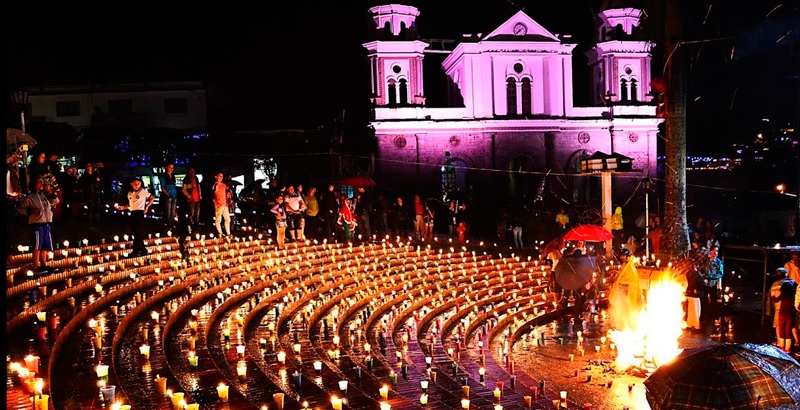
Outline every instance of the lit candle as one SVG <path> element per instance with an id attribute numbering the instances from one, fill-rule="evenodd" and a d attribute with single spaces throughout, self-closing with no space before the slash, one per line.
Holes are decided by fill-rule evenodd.
<path id="1" fill-rule="evenodd" d="M 150 352 L 150 346 L 148 345 L 144 344 L 140 346 L 140 352 L 143 357 L 144 360 L 149 360 Z"/>
<path id="2" fill-rule="evenodd" d="M 313 368 L 319 373 L 321 373 L 322 369 L 322 362 L 320 361 L 314 361 L 313 364 Z"/>
<path id="3" fill-rule="evenodd" d="M 237 374 L 240 378 L 245 378 L 247 373 L 247 368 L 246 361 L 238 361 L 236 366 Z"/>
<path id="4" fill-rule="evenodd" d="M 426 405 L 428 402 L 428 394 L 424 393 L 420 395 L 420 404 L 422 405 Z"/>
<path id="5" fill-rule="evenodd" d="M 43 394 L 38 394 L 40 395 L 36 395 L 32 398 L 34 405 L 34 410 L 49 410 L 49 395 Z"/>
<path id="6" fill-rule="evenodd" d="M 429 381 L 427 380 L 421 380 L 420 382 L 421 390 L 426 393 L 429 385 Z"/>
<path id="7" fill-rule="evenodd" d="M 273 393 L 273 401 L 275 402 L 276 406 L 279 410 L 282 410 L 284 407 L 285 394 L 281 392 L 277 393 Z"/>
<path id="8" fill-rule="evenodd" d="M 462 399 L 461 402 L 461 408 L 464 409 L 469 409 L 470 407 L 470 400 L 468 399 Z"/>
<path id="9" fill-rule="evenodd" d="M 195 353 L 194 351 L 190 351 L 188 354 L 188 361 L 191 367 L 196 368 L 198 367 L 199 358 Z"/>
<path id="10" fill-rule="evenodd" d="M 342 399 L 337 397 L 338 396 L 332 396 L 331 399 L 331 403 L 333 410 L 342 410 Z"/>
<path id="11" fill-rule="evenodd" d="M 386 402 L 381 402 L 379 406 L 380 408 L 380 410 L 391 410 L 391 408 L 392 408 L 390 404 Z"/>
<path id="12" fill-rule="evenodd" d="M 101 364 L 96 367 L 96 373 L 98 378 L 104 378 L 108 377 L 109 367 L 110 366 L 106 365 Z"/>
<path id="13" fill-rule="evenodd" d="M 389 388 L 387 385 L 383 385 L 383 386 L 379 388 L 380 397 L 384 399 L 388 399 L 388 396 Z"/>
<path id="14" fill-rule="evenodd" d="M 166 396 L 166 385 L 167 381 L 166 377 L 162 377 L 158 375 L 156 375 L 155 379 L 156 387 L 158 394 L 162 396 Z"/>
<path id="15" fill-rule="evenodd" d="M 183 409 L 182 402 L 185 403 L 184 396 L 185 398 L 185 393 L 181 392 L 174 392 L 171 397 L 171 401 L 173 410 L 181 410 Z"/>
<path id="16" fill-rule="evenodd" d="M 281 351 L 280 350 L 277 354 L 277 361 L 281 364 L 285 364 L 286 355 L 285 352 Z"/>
<path id="17" fill-rule="evenodd" d="M 224 403 L 228 402 L 229 390 L 229 386 L 228 386 L 223 383 L 221 383 L 221 384 L 217 386 L 217 390 L 220 400 Z"/>
<path id="18" fill-rule="evenodd" d="M 38 356 L 31 355 L 27 355 L 24 359 L 27 370 L 32 373 L 39 373 L 39 367 L 40 357 Z"/>

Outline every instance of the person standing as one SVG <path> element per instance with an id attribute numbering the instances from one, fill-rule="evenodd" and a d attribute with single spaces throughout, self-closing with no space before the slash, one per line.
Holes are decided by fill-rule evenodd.
<path id="1" fill-rule="evenodd" d="M 566 230 L 570 223 L 569 215 L 566 212 L 564 208 L 561 208 L 555 217 L 555 221 L 557 225 L 557 228 L 559 232 L 559 235 L 563 234 Z"/>
<path id="2" fill-rule="evenodd" d="M 292 242 L 297 241 L 304 241 L 302 226 L 302 219 L 306 207 L 303 198 L 296 190 L 294 186 L 287 186 L 284 198 L 284 205 L 287 213 L 289 237 Z"/>
<path id="3" fill-rule="evenodd" d="M 232 195 L 227 185 L 224 181 L 224 175 L 222 172 L 218 172 L 215 176 L 215 182 L 212 188 L 213 196 L 213 202 L 215 210 L 215 225 L 217 232 L 220 237 L 231 235 L 231 218 L 228 203 L 230 196 Z M 222 225 L 224 219 L 224 232 Z"/>
<path id="4" fill-rule="evenodd" d="M 142 181 L 139 177 L 135 177 L 130 183 L 131 189 L 127 194 L 128 205 L 116 205 L 118 210 L 130 210 L 130 231 L 133 238 L 133 246 L 131 256 L 146 256 L 148 252 L 144 242 L 144 231 L 145 215 L 149 210 L 154 200 L 154 196 L 149 191 L 143 187 Z"/>
<path id="5" fill-rule="evenodd" d="M 770 300 L 775 306 L 773 325 L 776 330 L 777 346 L 785 352 L 791 354 L 792 344 L 793 340 L 795 312 L 794 302 L 798 283 L 787 277 L 787 271 L 783 268 L 777 268 L 776 273 L 777 279 L 772 285 L 769 292 Z"/>
<path id="6" fill-rule="evenodd" d="M 19 218 L 17 211 L 19 202 L 23 196 L 23 189 L 22 182 L 20 178 L 18 165 L 22 158 L 20 150 L 16 150 L 7 155 L 6 189 L 7 193 L 6 210 L 6 237 L 7 257 L 10 257 L 16 249 L 14 249 L 17 222 Z"/>
<path id="7" fill-rule="evenodd" d="M 358 187 L 354 204 L 357 216 L 359 234 L 363 240 L 368 241 L 372 240 L 371 221 L 371 216 L 373 212 L 374 203 L 372 194 L 366 191 L 364 187 Z"/>
<path id="8" fill-rule="evenodd" d="M 49 252 L 53 251 L 53 244 L 50 225 L 53 223 L 53 207 L 58 203 L 58 199 L 54 191 L 52 186 L 46 183 L 44 178 L 40 176 L 34 182 L 34 191 L 25 196 L 19 205 L 18 209 L 18 213 L 28 217 L 28 224 L 32 231 L 34 247 L 32 252 L 34 272 L 47 272 L 51 270 L 47 266 Z"/>
<path id="9" fill-rule="evenodd" d="M 699 264 L 702 262 L 697 258 L 691 258 L 692 268 L 686 273 L 687 283 L 685 294 L 687 301 L 687 329 L 696 332 L 701 332 L 702 328 L 700 323 L 701 311 L 701 300 L 704 290 L 704 282 L 703 277 L 699 270 Z"/>
<path id="10" fill-rule="evenodd" d="M 800 285 L 800 253 L 792 253 L 791 259 L 784 264 L 784 268 L 786 269 L 788 278 L 791 279 Z"/>
<path id="11" fill-rule="evenodd" d="M 357 225 L 356 217 L 355 218 L 351 209 L 352 204 L 350 198 L 346 198 L 342 204 L 340 209 L 338 215 L 337 223 L 343 227 L 344 235 L 343 234 L 344 241 L 350 241 L 352 238 L 352 233 L 355 229 Z"/>
<path id="12" fill-rule="evenodd" d="M 183 180 L 183 184 L 182 191 L 186 198 L 189 210 L 187 218 L 190 224 L 195 225 L 199 224 L 202 195 L 200 181 L 196 174 L 196 171 L 194 167 L 190 167 L 186 175 Z"/>
<path id="13" fill-rule="evenodd" d="M 317 238 L 319 230 L 318 218 L 319 210 L 319 203 L 316 194 L 317 188 L 312 186 L 309 189 L 307 194 L 304 198 L 304 202 L 306 206 L 305 215 L 305 225 L 303 233 L 305 237 Z"/>
<path id="14" fill-rule="evenodd" d="M 276 196 L 276 203 L 270 210 L 275 216 L 276 238 L 278 249 L 281 250 L 285 248 L 285 238 L 287 223 L 287 214 L 284 205 L 284 196 Z"/>
<path id="15" fill-rule="evenodd" d="M 79 179 L 79 188 L 83 195 L 83 201 L 87 211 L 87 217 L 90 222 L 99 222 L 102 208 L 102 203 L 103 193 L 101 176 L 96 171 L 93 163 L 86 163 L 85 172 Z"/>
<path id="16" fill-rule="evenodd" d="M 327 192 L 322 195 L 322 204 L 321 208 L 323 217 L 325 221 L 326 231 L 326 237 L 331 240 L 335 239 L 336 228 L 337 224 L 339 210 L 340 208 L 339 200 L 334 184 L 329 184 Z"/>
<path id="17" fill-rule="evenodd" d="M 177 216 L 177 184 L 174 172 L 175 165 L 171 163 L 166 166 L 165 171 L 159 178 L 161 189 L 161 198 L 163 201 L 163 214 L 164 222 L 167 227 L 171 227 L 176 222 Z"/>
<path id="18" fill-rule="evenodd" d="M 414 202 L 413 204 L 415 216 L 414 225 L 415 233 L 418 240 L 421 240 L 425 238 L 426 230 L 427 226 L 425 220 L 425 206 L 423 203 L 420 195 L 417 193 L 414 197 Z"/>
<path id="19" fill-rule="evenodd" d="M 721 287 L 721 279 L 724 273 L 724 268 L 723 261 L 718 256 L 719 250 L 718 246 L 712 246 L 709 251 L 709 258 L 705 267 L 704 265 L 704 277 L 706 304 L 710 307 L 716 305 L 718 300 Z"/>

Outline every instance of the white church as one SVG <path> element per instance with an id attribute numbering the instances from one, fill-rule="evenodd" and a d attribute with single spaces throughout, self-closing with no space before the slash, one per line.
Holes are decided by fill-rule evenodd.
<path id="1" fill-rule="evenodd" d="M 651 42 L 640 40 L 639 28 L 644 11 L 633 8 L 605 8 L 597 14 L 594 43 L 587 53 L 592 89 L 574 90 L 573 63 L 575 45 L 568 35 L 555 35 L 521 10 L 487 34 L 465 35 L 448 52 L 440 66 L 447 78 L 447 107 L 433 107 L 426 105 L 426 81 L 422 63 L 432 46 L 417 35 L 427 28 L 415 26 L 420 9 L 406 4 L 386 4 L 368 9 L 374 23 L 374 40 L 365 43 L 370 66 L 373 115 L 371 123 L 377 143 L 376 174 L 385 186 L 432 196 L 467 194 L 479 205 L 483 200 L 534 201 L 541 186 L 556 194 L 561 207 L 585 203 L 598 195 L 599 178 L 580 174 L 580 160 L 612 153 L 632 159 L 633 171 L 613 175 L 614 201 L 623 201 L 636 192 L 636 180 L 656 176 L 658 127 L 661 121 L 651 90 Z M 575 106 L 574 92 L 589 95 L 590 106 Z"/>

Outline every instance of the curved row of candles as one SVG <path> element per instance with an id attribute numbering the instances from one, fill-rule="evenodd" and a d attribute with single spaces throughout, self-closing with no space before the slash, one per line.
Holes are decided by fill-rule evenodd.
<path id="1" fill-rule="evenodd" d="M 205 378 L 210 368 L 220 376 L 216 399 L 227 402 L 231 387 L 252 404 L 264 399 L 246 384 L 249 375 L 260 374 L 278 388 L 267 405 L 327 408 L 374 402 L 376 408 L 416 406 L 438 399 L 453 400 L 440 390 L 435 397 L 427 385 L 435 386 L 445 364 L 452 370 L 451 380 L 478 375 L 478 388 L 486 388 L 486 352 L 483 346 L 490 346 L 490 326 L 514 315 L 509 328 L 497 333 L 503 341 L 497 355 L 513 376 L 513 363 L 508 361 L 509 333 L 557 307 L 547 286 L 548 270 L 534 261 L 461 249 L 410 245 L 402 242 L 355 246 L 348 244 L 301 244 L 280 252 L 261 238 L 229 242 L 211 238 L 192 241 L 189 261 L 157 258 L 169 248 L 156 250 L 137 274 L 108 288 L 97 289 L 100 298 L 90 301 L 98 304 L 104 299 L 127 300 L 125 292 L 131 281 L 142 281 L 147 276 L 155 285 L 149 290 L 127 294 L 130 302 L 115 306 L 114 316 L 133 315 L 137 338 L 119 337 L 121 347 L 137 350 L 140 380 L 154 387 L 157 396 L 170 394 L 174 409 L 195 408 L 200 404 L 192 398 L 201 368 Z M 164 370 L 176 384 L 167 390 L 167 377 L 148 373 L 153 348 L 163 356 L 174 342 L 185 356 L 180 367 L 170 357 Z M 419 380 L 422 392 L 416 398 L 395 387 L 412 374 Z M 490 375 L 496 381 L 491 405 L 501 407 L 505 375 Z M 471 402 L 466 382 L 456 400 L 473 407 L 487 404 Z M 102 341 L 102 317 L 89 324 L 99 345 Z M 97 260 L 125 271 L 124 261 L 102 256 Z M 480 353 L 474 363 L 463 359 L 460 352 L 472 348 Z M 182 286 L 187 290 L 158 301 L 165 289 Z M 368 392 L 360 381 L 368 376 L 380 388 Z M 106 363 L 98 367 L 98 379 L 108 379 Z M 319 387 L 315 390 L 300 387 L 304 378 Z M 82 278 L 79 264 L 69 272 L 76 278 Z M 163 264 L 170 271 L 169 286 L 165 286 Z M 212 363 L 206 363 L 197 350 L 205 349 Z M 148 339 L 151 328 L 159 344 Z M 132 386 L 121 385 L 119 391 L 133 390 Z"/>

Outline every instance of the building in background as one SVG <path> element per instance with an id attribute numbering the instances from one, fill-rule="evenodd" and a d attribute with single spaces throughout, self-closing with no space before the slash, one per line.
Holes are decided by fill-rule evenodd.
<path id="1" fill-rule="evenodd" d="M 451 49 L 433 48 L 434 41 L 424 41 L 418 34 L 430 27 L 417 27 L 416 20 L 421 10 L 407 4 L 388 4 L 368 9 L 374 22 L 373 40 L 365 43 L 370 66 L 373 115 L 371 123 L 377 143 L 376 174 L 390 187 L 402 192 L 413 191 L 439 197 L 463 193 L 492 204 L 515 202 L 531 205 L 544 195 L 563 206 L 586 204 L 600 197 L 600 178 L 579 175 L 580 161 L 598 152 L 620 154 L 633 159 L 634 172 L 616 175 L 612 184 L 615 202 L 626 203 L 642 178 L 657 176 L 657 129 L 661 123 L 651 90 L 651 50 L 655 44 L 641 38 L 639 27 L 644 11 L 634 8 L 606 8 L 598 13 L 594 44 L 586 53 L 591 77 L 589 89 L 574 89 L 573 57 L 576 46 L 567 35 L 553 34 L 521 10 L 488 34 L 465 34 Z M 423 70 L 425 57 L 446 54 L 439 68 L 446 74 L 447 106 L 434 107 L 426 101 L 427 78 L 440 75 Z M 574 94 L 589 94 L 590 106 L 575 106 Z M 643 210 L 643 199 L 635 204 Z"/>

